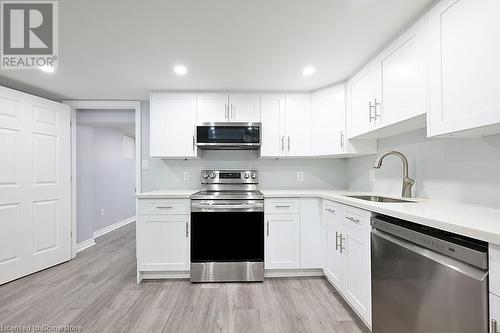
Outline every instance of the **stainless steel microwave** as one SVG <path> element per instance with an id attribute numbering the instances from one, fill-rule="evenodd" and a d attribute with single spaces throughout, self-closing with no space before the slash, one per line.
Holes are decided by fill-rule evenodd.
<path id="1" fill-rule="evenodd" d="M 216 122 L 214 123 L 200 123 L 196 125 L 196 144 L 200 149 L 207 150 L 255 150 L 260 148 L 261 142 L 261 123 L 255 122 L 246 123 L 238 122 Z"/>

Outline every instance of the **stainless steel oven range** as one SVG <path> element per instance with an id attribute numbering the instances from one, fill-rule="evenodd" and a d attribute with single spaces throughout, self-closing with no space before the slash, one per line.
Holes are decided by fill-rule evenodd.
<path id="1" fill-rule="evenodd" d="M 194 194 L 191 198 L 191 282 L 263 281 L 264 277 L 264 199 L 258 188 L 258 170 L 202 170 L 201 175 L 201 191 Z"/>

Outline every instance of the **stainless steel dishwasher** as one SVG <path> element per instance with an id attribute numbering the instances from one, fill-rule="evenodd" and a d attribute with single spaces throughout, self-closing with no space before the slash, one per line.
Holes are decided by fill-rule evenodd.
<path id="1" fill-rule="evenodd" d="M 436 229 L 385 216 L 374 216 L 372 220 L 371 248 L 372 260 L 372 325 L 373 333 L 488 333 L 488 248 L 487 243 Z"/>

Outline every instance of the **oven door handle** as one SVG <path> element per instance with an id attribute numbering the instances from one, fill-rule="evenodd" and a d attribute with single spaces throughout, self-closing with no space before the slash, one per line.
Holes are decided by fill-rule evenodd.
<path id="1" fill-rule="evenodd" d="M 248 204 L 226 204 L 222 205 L 204 204 L 192 204 L 191 207 L 193 212 L 221 212 L 242 211 L 263 212 L 264 210 L 263 203 L 262 205 Z"/>

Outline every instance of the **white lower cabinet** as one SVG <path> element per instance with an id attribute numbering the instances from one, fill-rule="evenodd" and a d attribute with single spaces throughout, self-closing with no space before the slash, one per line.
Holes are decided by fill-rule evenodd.
<path id="1" fill-rule="evenodd" d="M 139 271 L 144 272 L 152 272 L 185 271 L 189 270 L 190 263 L 189 244 L 190 223 L 189 204 L 189 199 L 178 199 L 174 200 L 156 199 L 139 199 L 139 211 L 137 225 L 137 236 L 138 240 L 137 255 Z M 158 211 L 162 212 L 160 215 Z"/>
<path id="2" fill-rule="evenodd" d="M 371 327 L 371 283 L 370 224 L 371 212 L 365 211 L 329 201 L 323 200 L 323 218 L 326 259 L 324 266 L 325 275 L 369 327 Z"/>
<path id="3" fill-rule="evenodd" d="M 496 333 L 499 332 L 500 328 L 500 297 L 496 295 L 490 293 L 489 301 L 490 305 L 490 324 L 492 328 L 490 333 Z M 496 332 L 495 332 L 493 328 L 494 326 L 493 322 L 497 322 L 496 326 L 497 326 Z"/>
<path id="4" fill-rule="evenodd" d="M 265 237 L 265 269 L 296 269 L 300 268 L 300 220 L 298 214 L 269 214 L 266 216 Z"/>
<path id="5" fill-rule="evenodd" d="M 323 265 L 323 245 L 321 241 L 322 237 L 322 222 L 320 213 L 321 205 L 321 200 L 316 198 L 302 198 L 300 202 L 300 265 L 301 269 L 321 269 Z"/>

